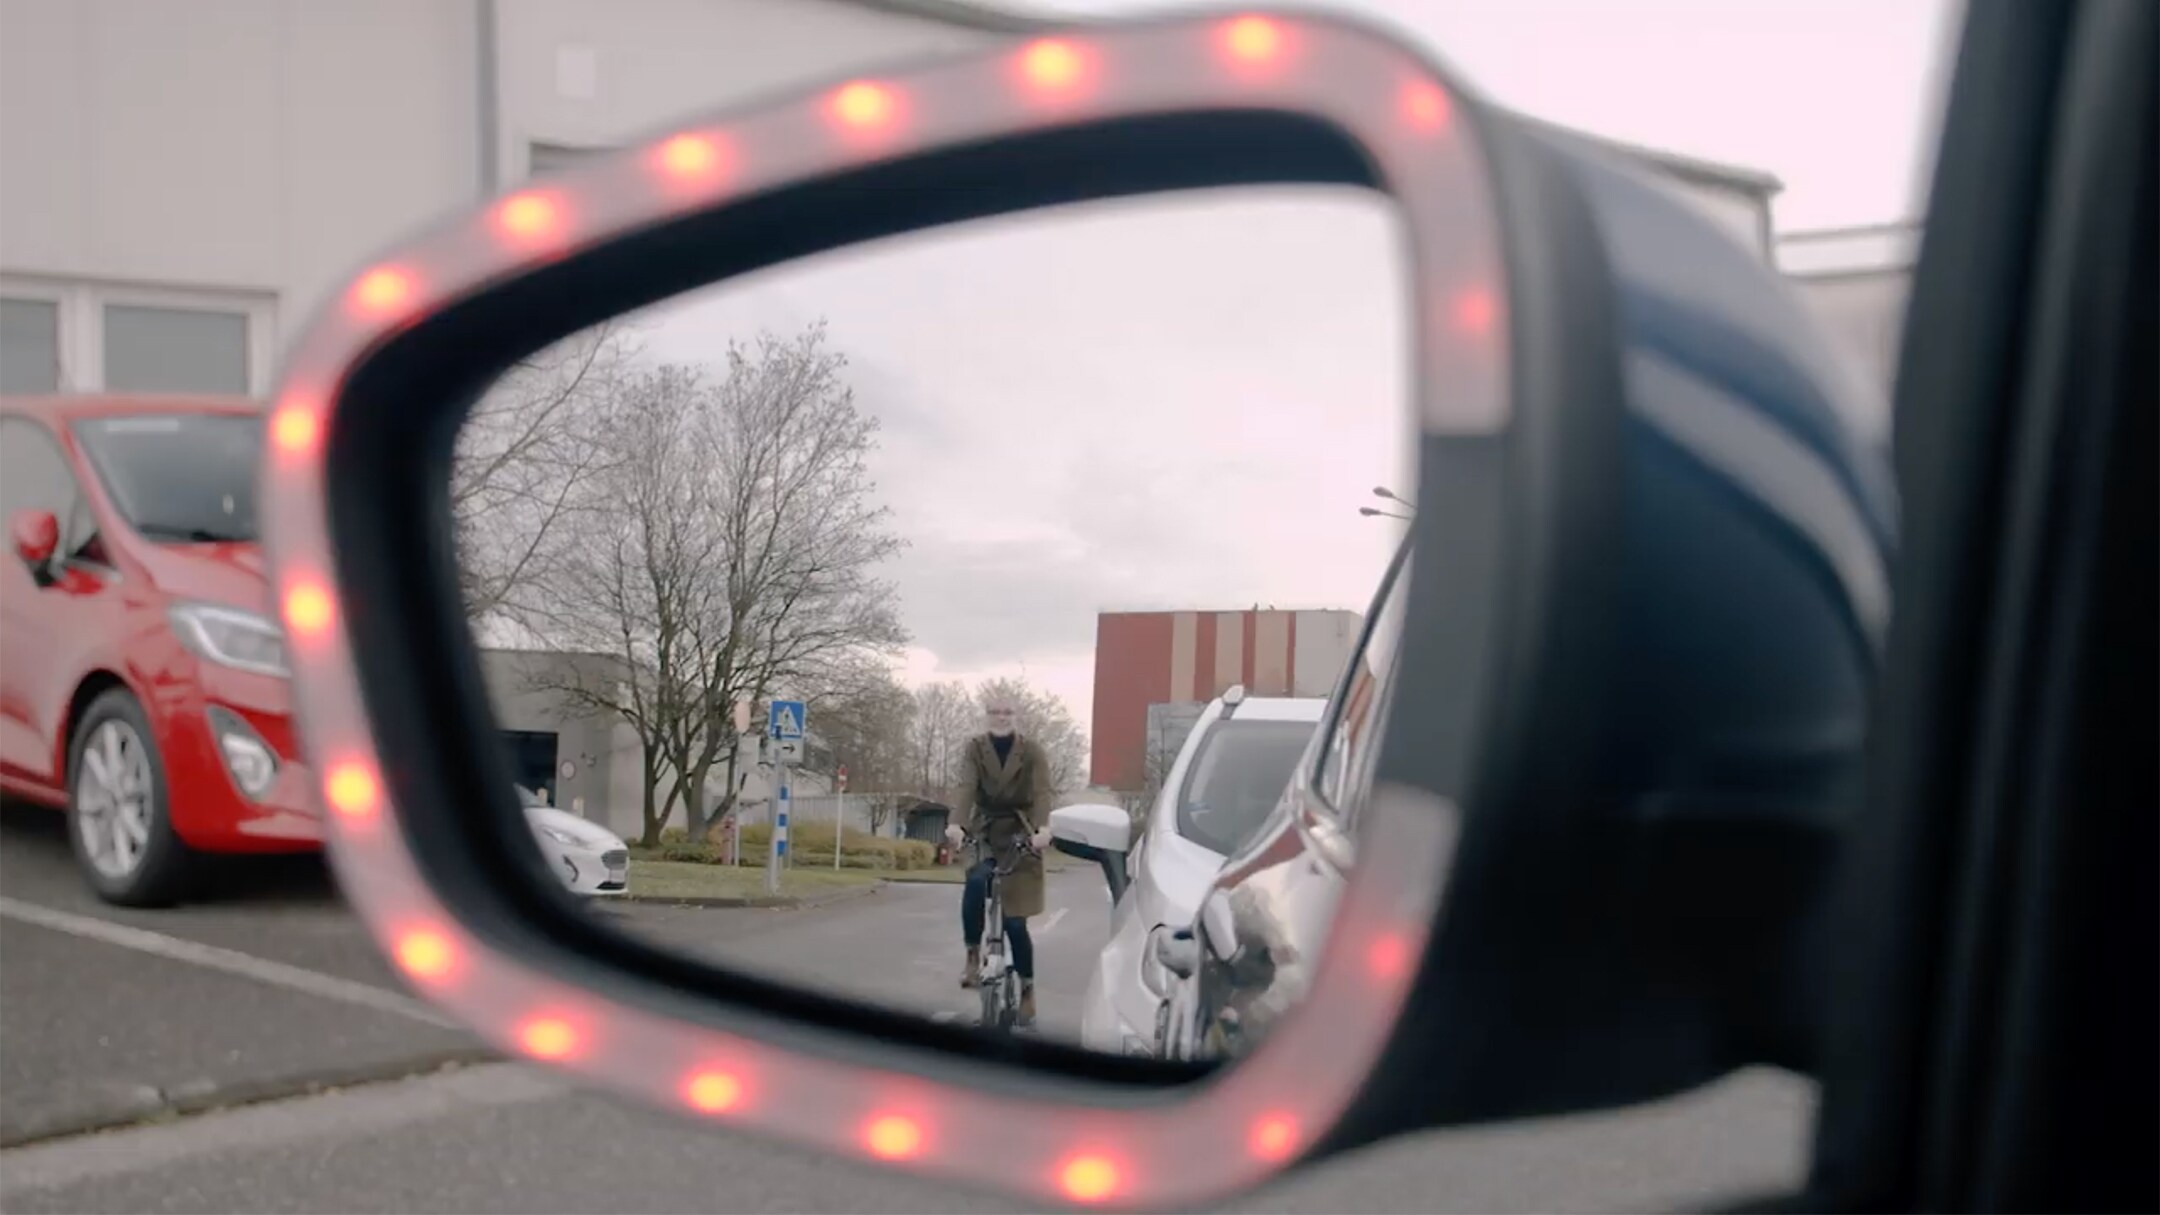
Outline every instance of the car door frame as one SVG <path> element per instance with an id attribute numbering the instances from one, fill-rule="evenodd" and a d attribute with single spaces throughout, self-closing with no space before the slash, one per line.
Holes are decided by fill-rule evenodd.
<path id="1" fill-rule="evenodd" d="M 11 594 L 20 597 L 0 625 L 17 638 L 8 663 L 13 675 L 0 688 L 0 716 L 26 744 L 24 758 L 10 761 L 0 775 L 13 793 L 48 802 L 66 800 L 66 713 L 71 689 L 55 689 L 63 680 L 53 669 L 68 664 L 73 648 L 52 641 L 51 618 L 56 614 L 46 596 L 73 593 L 66 584 L 72 576 L 96 580 L 96 592 L 113 590 L 122 574 L 109 563 L 81 558 L 76 552 L 88 538 L 80 533 L 79 521 L 87 516 L 95 533 L 102 530 L 95 501 L 77 462 L 71 458 L 68 438 L 31 413 L 0 412 L 0 436 L 12 428 L 33 436 L 65 477 L 71 493 L 65 508 L 53 511 L 60 532 L 50 567 L 56 577 L 44 583 L 33 578 L 11 550 L 7 559 L 28 590 L 19 584 Z M 28 630 L 30 643 L 18 640 Z"/>

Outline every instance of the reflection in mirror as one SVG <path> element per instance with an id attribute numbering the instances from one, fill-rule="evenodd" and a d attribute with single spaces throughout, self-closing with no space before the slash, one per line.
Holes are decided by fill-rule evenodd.
<path id="1" fill-rule="evenodd" d="M 1235 974 L 1310 975 L 1310 965 L 1264 968 L 1249 953 L 1271 939 L 1308 961 L 1321 944 L 1349 853 L 1339 847 L 1283 864 L 1325 822 L 1340 841 L 1355 813 L 1320 776 L 1361 761 L 1321 743 L 1345 734 L 1331 703 L 1403 530 L 1412 473 L 1405 304 L 1394 217 L 1381 196 L 1341 187 L 1240 187 L 1046 209 L 856 246 L 724 282 L 578 335 L 520 363 L 485 395 L 462 436 L 452 486 L 466 600 L 530 837 L 559 880 L 612 930 L 707 961 L 994 1033 L 1030 1033 L 1136 1055 L 1192 1054 L 1223 1002 L 1200 988 L 1221 972 L 1199 920 L 1212 886 L 1262 870 L 1235 897 L 1293 933 L 1254 934 Z"/>

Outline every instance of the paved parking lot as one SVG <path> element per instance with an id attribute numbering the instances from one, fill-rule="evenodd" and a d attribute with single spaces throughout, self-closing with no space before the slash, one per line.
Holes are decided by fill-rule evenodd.
<path id="1" fill-rule="evenodd" d="M 443 1070 L 444 1061 L 477 1055 L 473 1040 L 405 996 L 338 900 L 319 863 L 238 866 L 216 902 L 151 913 L 121 913 L 94 903 L 77 885 L 55 822 L 35 809 L 0 812 L 0 1123 L 11 1142 L 35 1133 L 48 1137 L 0 1151 L 0 1210 L 29 1212 L 192 1211 L 1000 1211 L 1013 1204 L 637 1109 L 517 1063 L 487 1062 Z M 1734 1192 L 1789 1184 L 1799 1176 L 1812 1091 L 1790 1077 L 1747 1074 L 1687 1098 L 1623 1114 L 1415 1137 L 1312 1168 L 1232 1208 L 1257 1212 L 1646 1210 L 1707 1203 Z M 839 972 L 907 1001 L 966 1003 L 951 983 L 954 948 L 937 942 L 956 891 L 948 887 L 876 896 L 809 912 L 738 912 L 709 920 L 639 908 L 653 932 L 680 933 L 740 958 L 795 966 L 817 941 L 853 941 L 859 950 Z M 1046 992 L 1056 954 L 1086 953 L 1080 901 L 1042 942 Z M 99 1116 L 131 1119 L 175 1105 L 194 1112 L 96 1133 L 50 1137 L 51 1130 Z M 894 943 L 921 941 L 938 959 L 923 964 Z"/>

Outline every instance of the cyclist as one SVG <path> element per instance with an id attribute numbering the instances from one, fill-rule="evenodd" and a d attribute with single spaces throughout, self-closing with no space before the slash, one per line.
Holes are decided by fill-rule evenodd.
<path id="1" fill-rule="evenodd" d="M 986 704 L 986 731 L 970 739 L 963 753 L 954 823 L 947 827 L 947 839 L 955 848 L 971 837 L 983 843 L 983 854 L 965 877 L 960 917 L 967 954 L 961 985 L 970 989 L 980 984 L 981 947 L 990 879 L 1000 862 L 1011 865 L 1011 872 L 999 879 L 1005 930 L 1013 968 L 1023 984 L 1017 1024 L 1032 1025 L 1036 1015 L 1033 948 L 1027 921 L 1044 910 L 1045 884 L 1042 854 L 1050 845 L 1047 822 L 1052 794 L 1049 761 L 1041 745 L 1016 731 L 1017 707 L 1005 699 Z"/>

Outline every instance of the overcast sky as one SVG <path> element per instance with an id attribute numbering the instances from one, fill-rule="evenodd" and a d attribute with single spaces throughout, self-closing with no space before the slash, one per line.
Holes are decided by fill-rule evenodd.
<path id="1" fill-rule="evenodd" d="M 1876 223 L 1918 215 L 1940 106 L 1941 73 L 1961 0 L 1321 0 L 1303 7 L 1343 10 L 1376 19 L 1414 40 L 1501 104 L 1597 134 L 1775 173 L 1787 187 L 1774 204 L 1779 231 Z M 1095 16 L 1227 7 L 1204 0 L 1166 5 L 1148 0 L 1025 0 L 1005 7 L 1046 13 Z"/>
<path id="2" fill-rule="evenodd" d="M 1350 188 L 1243 188 L 1067 207 L 894 239 L 777 267 L 664 305 L 640 318 L 650 358 L 713 361 L 731 336 L 793 330 L 822 317 L 862 406 L 882 427 L 873 473 L 908 549 L 887 568 L 915 641 L 902 672 L 907 681 L 1020 674 L 1068 701 L 1084 726 L 1090 706 L 1095 615 L 1104 609 L 1363 608 L 1400 531 L 1398 523 L 1359 516 L 1375 483 L 1408 487 L 1407 358 L 1395 218 L 1380 197 Z"/>
<path id="3" fill-rule="evenodd" d="M 1409 488 L 1404 338 L 1390 214 L 1355 191 L 1271 190 L 1073 208 L 890 241 L 783 267 L 683 299 L 648 314 L 647 349 L 658 358 L 715 361 L 729 337 L 827 320 L 863 407 L 882 421 L 878 490 L 911 548 L 888 569 L 915 641 L 901 673 L 908 682 L 1021 674 L 1067 700 L 1084 726 L 1090 710 L 1095 613 L 1113 608 L 1364 607 L 1399 525 L 1358 516 L 1375 482 Z M 1608 136 L 1773 172 L 1786 183 L 1775 212 L 1780 231 L 1889 221 L 1917 214 L 1938 102 L 1937 63 L 1955 6 L 1947 0 L 1342 0 L 1417 38 L 1502 104 Z M 1127 0 L 1038 0 L 1018 7 L 1100 15 L 1161 7 Z"/>

